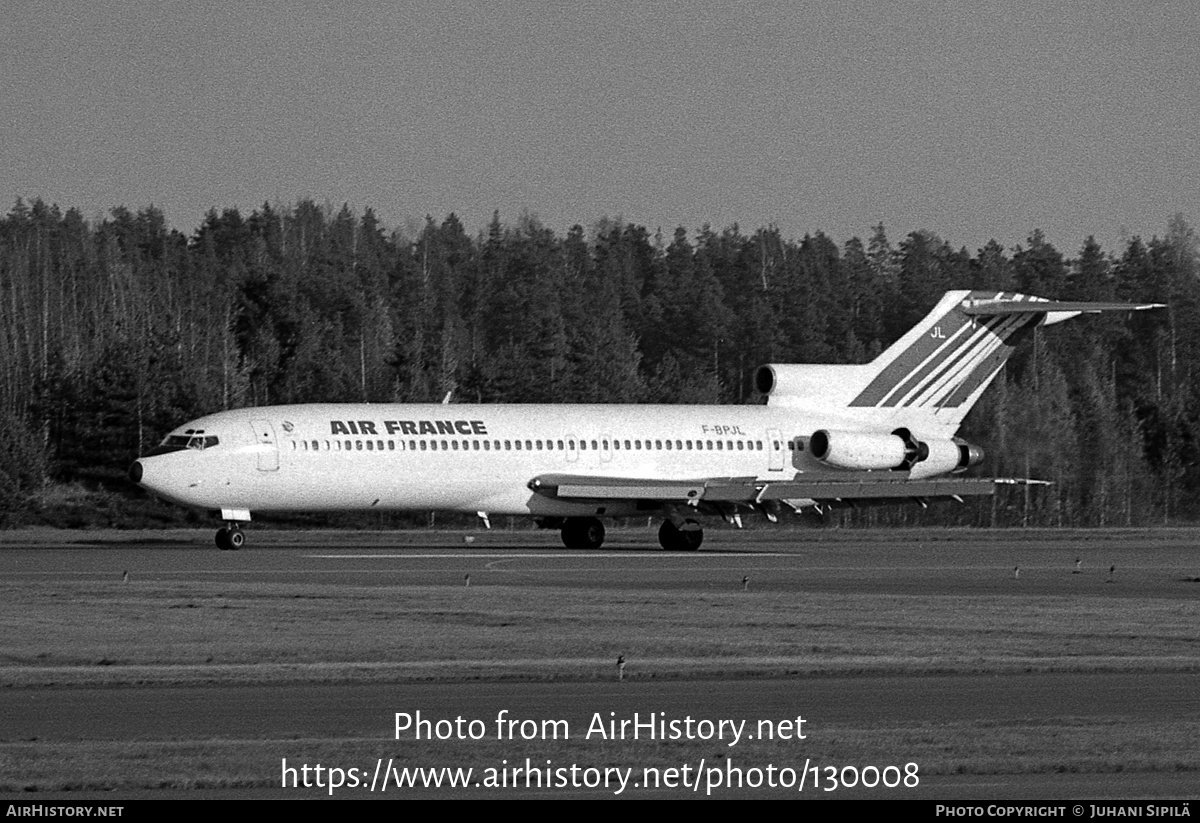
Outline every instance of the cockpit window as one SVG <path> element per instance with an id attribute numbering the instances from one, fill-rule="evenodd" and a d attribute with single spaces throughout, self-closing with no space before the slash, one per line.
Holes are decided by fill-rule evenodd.
<path id="1" fill-rule="evenodd" d="M 200 451 L 217 446 L 220 439 L 214 435 L 205 435 L 202 431 L 196 432 L 190 431 L 184 434 L 168 435 L 159 446 L 151 451 L 147 456 L 154 456 L 188 449 Z"/>

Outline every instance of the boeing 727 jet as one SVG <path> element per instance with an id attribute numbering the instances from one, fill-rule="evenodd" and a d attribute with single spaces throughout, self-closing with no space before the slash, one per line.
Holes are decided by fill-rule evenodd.
<path id="1" fill-rule="evenodd" d="M 163 499 L 218 515 L 225 523 L 215 537 L 220 549 L 238 549 L 245 543 L 241 525 L 255 513 L 351 510 L 440 510 L 476 514 L 488 525 L 490 515 L 527 515 L 560 530 L 565 546 L 598 549 L 606 535 L 601 517 L 660 514 L 659 543 L 668 550 L 696 550 L 704 538 L 699 516 L 720 516 L 740 525 L 742 515 L 758 512 L 774 522 L 781 511 L 885 501 L 923 501 L 991 494 L 997 481 L 959 476 L 982 459 L 982 449 L 955 436 L 964 417 L 999 372 L 1016 344 L 1035 329 L 1087 313 L 1149 309 L 1158 304 L 1056 302 L 1013 293 L 948 291 L 924 319 L 870 363 L 854 365 L 771 364 L 759 368 L 755 381 L 767 404 L 740 406 L 600 405 L 311 404 L 248 408 L 215 413 L 177 427 L 157 448 L 133 464 L 130 478 Z"/>

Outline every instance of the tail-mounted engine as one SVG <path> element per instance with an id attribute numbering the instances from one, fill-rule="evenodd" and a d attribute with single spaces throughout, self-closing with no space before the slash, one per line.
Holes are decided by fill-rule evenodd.
<path id="1" fill-rule="evenodd" d="M 958 438 L 939 440 L 919 441 L 906 429 L 898 429 L 890 434 L 876 434 L 822 429 L 814 433 L 809 441 L 809 448 L 816 459 L 832 467 L 859 470 L 908 470 L 913 479 L 959 472 L 982 461 L 983 450 Z"/>

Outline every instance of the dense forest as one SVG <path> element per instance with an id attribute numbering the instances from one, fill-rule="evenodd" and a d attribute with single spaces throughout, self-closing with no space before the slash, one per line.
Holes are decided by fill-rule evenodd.
<path id="1" fill-rule="evenodd" d="M 921 231 L 892 243 L 881 224 L 868 239 L 837 242 L 821 233 L 788 240 L 775 228 L 660 232 L 610 219 L 558 236 L 530 216 L 508 226 L 496 216 L 485 232 L 471 237 L 454 214 L 406 233 L 386 230 L 369 208 L 360 215 L 304 201 L 286 209 L 266 204 L 251 214 L 212 211 L 190 237 L 168 227 L 161 211 L 113 209 L 105 219 L 89 222 L 76 210 L 19 201 L 0 225 L 0 522 L 31 522 L 67 488 L 133 494 L 123 479 L 127 464 L 181 421 L 222 408 L 309 401 L 439 401 L 448 393 L 462 402 L 755 403 L 752 374 L 764 362 L 864 363 L 922 317 L 947 288 L 1014 290 L 1057 299 L 1165 301 L 1169 310 L 1093 318 L 1041 331 L 1013 360 L 968 418 L 961 434 L 988 452 L 981 473 L 1047 478 L 1053 486 L 1002 492 L 993 500 L 921 510 L 863 510 L 843 522 L 916 522 L 983 525 L 1134 525 L 1183 521 L 1200 515 L 1196 448 L 1200 419 L 1200 244 L 1182 216 L 1171 220 L 1163 237 L 1135 238 L 1111 253 L 1089 238 L 1071 259 L 1036 232 L 1011 251 L 992 242 L 974 254 Z"/>

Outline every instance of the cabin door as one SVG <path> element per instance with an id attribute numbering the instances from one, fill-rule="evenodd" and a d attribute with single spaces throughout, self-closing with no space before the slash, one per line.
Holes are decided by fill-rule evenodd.
<path id="1" fill-rule="evenodd" d="M 781 432 L 778 430 L 768 430 L 767 435 L 769 454 L 769 470 L 774 471 L 782 471 L 784 467 L 784 444 Z"/>
<path id="2" fill-rule="evenodd" d="M 254 420 L 251 424 L 255 431 L 256 439 L 260 447 L 258 451 L 258 470 L 263 471 L 277 471 L 279 467 L 279 459 L 278 448 L 272 423 L 266 420 Z"/>

